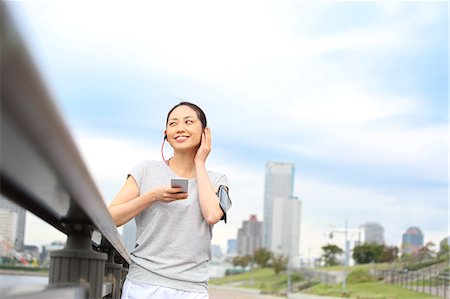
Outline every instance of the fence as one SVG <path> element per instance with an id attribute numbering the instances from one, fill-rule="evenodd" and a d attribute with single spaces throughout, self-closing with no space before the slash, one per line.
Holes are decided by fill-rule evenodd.
<path id="1" fill-rule="evenodd" d="M 409 271 L 401 269 L 395 269 L 393 268 L 385 270 L 377 269 L 375 267 L 370 271 L 376 280 L 383 283 L 393 284 L 401 286 L 417 292 L 420 292 L 448 299 L 450 299 L 450 273 L 448 263 L 443 263 L 415 271 Z M 297 272 L 302 275 L 306 282 L 316 281 L 327 284 L 336 284 L 342 282 L 344 275 L 344 271 L 335 271 L 331 272 L 306 269 L 301 269 Z"/>
<path id="2" fill-rule="evenodd" d="M 386 283 L 398 285 L 415 291 L 450 299 L 450 293 L 449 289 L 450 283 L 450 273 L 448 270 L 448 265 L 446 265 L 447 270 L 442 265 L 438 265 L 415 271 L 399 270 L 390 269 L 388 270 L 374 270 L 372 274 L 374 275 L 377 280 L 382 281 Z"/>

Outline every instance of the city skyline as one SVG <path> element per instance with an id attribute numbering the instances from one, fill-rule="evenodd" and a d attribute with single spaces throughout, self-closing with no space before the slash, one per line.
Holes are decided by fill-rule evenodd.
<path id="1" fill-rule="evenodd" d="M 302 201 L 302 254 L 318 253 L 326 238 L 324 234 L 330 225 L 343 226 L 346 219 L 352 228 L 367 221 L 380 222 L 385 228 L 386 243 L 400 246 L 402 233 L 411 225 L 420 227 L 427 239 L 437 243 L 448 234 L 448 162 L 448 33 L 447 2 L 298 2 L 256 1 L 215 4 L 204 2 L 141 3 L 128 6 L 93 1 L 89 3 L 40 2 L 7 2 L 47 86 L 107 203 L 111 201 L 122 185 L 128 172 L 141 160 L 158 159 L 167 111 L 181 99 L 193 101 L 204 109 L 211 127 L 214 146 L 206 167 L 228 175 L 233 203 L 227 224 L 220 223 L 214 227 L 213 242 L 225 248 L 227 239 L 234 238 L 239 224 L 251 214 L 263 215 L 264 193 L 264 164 L 268 161 L 290 161 L 297 166 L 294 192 Z M 40 223 L 29 217 L 27 243 L 39 243 L 44 231 Z"/>

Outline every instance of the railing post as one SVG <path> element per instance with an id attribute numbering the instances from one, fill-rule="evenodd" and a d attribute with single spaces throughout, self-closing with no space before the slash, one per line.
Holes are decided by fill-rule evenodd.
<path id="1" fill-rule="evenodd" d="M 121 291 L 123 283 L 123 277 L 122 275 L 123 267 L 121 264 L 115 263 L 114 258 L 114 253 L 110 252 L 108 255 L 108 259 L 105 266 L 105 276 L 107 281 L 112 283 L 112 293 L 109 295 L 105 297 L 107 298 L 116 299 L 120 298 L 121 294 Z"/>
<path id="2" fill-rule="evenodd" d="M 102 298 L 102 293 L 103 280 L 105 269 L 105 262 L 107 258 L 107 254 L 94 251 L 91 244 L 91 232 L 90 227 L 82 225 L 70 225 L 66 246 L 63 250 L 51 251 L 50 256 L 49 285 L 68 284 L 81 284 L 88 288 L 89 298 Z"/>

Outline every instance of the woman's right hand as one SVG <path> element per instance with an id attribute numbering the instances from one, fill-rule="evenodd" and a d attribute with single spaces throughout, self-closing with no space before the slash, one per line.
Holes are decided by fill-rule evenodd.
<path id="1" fill-rule="evenodd" d="M 182 193 L 182 188 L 161 187 L 152 190 L 142 195 L 141 195 L 135 179 L 130 175 L 124 185 L 111 203 L 109 204 L 108 209 L 116 226 L 120 226 L 126 223 L 152 204 L 157 201 L 169 203 L 175 200 L 183 200 L 188 198 L 188 193 Z"/>
<path id="2" fill-rule="evenodd" d="M 180 187 L 161 187 L 154 190 L 156 200 L 167 203 L 177 200 L 183 200 L 188 198 L 188 193 L 182 192 L 182 188 Z"/>

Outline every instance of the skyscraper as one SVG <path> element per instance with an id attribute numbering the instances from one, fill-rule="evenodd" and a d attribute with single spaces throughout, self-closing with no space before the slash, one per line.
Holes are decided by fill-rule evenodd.
<path id="1" fill-rule="evenodd" d="M 269 162 L 266 164 L 265 181 L 264 208 L 264 224 L 263 237 L 264 247 L 273 252 L 288 252 L 293 249 L 285 247 L 292 241 L 284 240 L 291 232 L 285 231 L 287 229 L 295 231 L 295 234 L 300 231 L 299 224 L 300 226 L 300 207 L 298 199 L 293 196 L 295 165 L 291 163 Z M 295 219 L 291 219 L 291 227 L 286 224 L 280 211 L 285 211 L 288 205 L 295 205 L 295 212 L 288 217 L 299 217 Z M 277 234 L 276 244 L 273 243 L 274 234 Z M 278 217 L 274 224 L 274 216 Z M 283 242 L 279 239 L 283 236 Z M 282 229 L 283 234 L 279 235 Z"/>
<path id="2" fill-rule="evenodd" d="M 294 257 L 299 256 L 300 229 L 301 213 L 301 201 L 296 197 L 291 197 L 287 198 L 281 197 L 277 197 L 273 198 L 272 223 L 271 233 L 272 237 L 271 251 L 276 254 L 281 254 L 285 256 Z"/>
<path id="3" fill-rule="evenodd" d="M 17 251 L 22 251 L 24 248 L 25 224 L 26 210 L 4 197 L 0 195 L 0 211 L 1 215 L 0 224 L 0 230 L 1 238 L 10 246 Z"/>
<path id="4" fill-rule="evenodd" d="M 242 221 L 242 227 L 238 230 L 237 247 L 237 251 L 238 255 L 242 256 L 247 255 L 252 255 L 257 250 L 262 247 L 262 232 L 263 226 L 261 221 L 258 221 L 256 215 L 251 215 L 248 221 Z"/>
<path id="5" fill-rule="evenodd" d="M 384 243 L 384 230 L 383 226 L 378 223 L 374 222 L 367 222 L 365 223 L 367 224 L 363 225 L 364 229 L 364 234 L 365 238 L 364 239 L 365 243 L 373 243 L 381 245 L 385 244 Z"/>
<path id="6" fill-rule="evenodd" d="M 402 237 L 402 253 L 407 254 L 416 255 L 423 246 L 424 235 L 418 227 L 409 227 L 405 233 Z"/>

